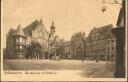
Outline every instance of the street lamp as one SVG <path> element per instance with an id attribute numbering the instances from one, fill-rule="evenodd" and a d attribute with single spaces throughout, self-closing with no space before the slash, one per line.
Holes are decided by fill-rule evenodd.
<path id="1" fill-rule="evenodd" d="M 101 11 L 104 13 L 105 12 L 107 8 L 104 2 L 101 9 Z"/>
<path id="2" fill-rule="evenodd" d="M 101 2 L 103 3 L 101 9 L 102 12 L 104 13 L 105 12 L 107 8 L 106 4 L 122 4 L 120 3 L 116 0 L 112 0 L 115 2 L 108 2 L 104 0 Z M 123 1 L 124 0 L 122 0 L 122 1 Z"/>
<path id="3" fill-rule="evenodd" d="M 125 62 L 125 57 L 126 57 L 124 49 L 126 45 L 125 44 L 125 27 L 126 29 L 125 25 L 126 21 L 125 20 L 125 2 L 127 1 L 123 0 L 122 0 L 122 4 L 117 2 L 118 1 L 114 0 L 116 2 L 112 3 L 113 4 L 121 4 L 122 5 L 122 9 L 121 7 L 120 11 L 117 23 L 116 25 L 119 27 L 112 29 L 112 32 L 115 36 L 117 40 L 116 53 L 116 62 L 115 73 L 115 77 L 119 78 L 123 77 L 122 78 L 126 76 L 126 75 L 125 71 L 126 73 L 125 65 L 126 67 Z M 111 3 L 106 2 L 109 4 L 111 4 Z M 106 3 L 105 1 L 104 3 Z"/>

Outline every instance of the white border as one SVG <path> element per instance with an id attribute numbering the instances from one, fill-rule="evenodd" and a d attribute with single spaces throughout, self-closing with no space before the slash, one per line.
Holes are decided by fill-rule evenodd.
<path id="1" fill-rule="evenodd" d="M 55 81 L 53 80 L 60 81 L 73 81 L 69 79 L 71 78 L 64 79 L 54 78 L 55 79 L 51 78 L 44 79 L 41 77 L 43 77 L 47 78 L 44 76 L 39 76 L 31 75 L 27 76 L 26 74 L 26 76 L 22 75 L 11 75 L 7 76 L 9 75 L 4 75 L 3 68 L 2 70 L 3 66 L 2 63 L 3 64 L 2 60 L 3 62 L 3 56 L 2 55 L 3 51 L 1 47 L 1 66 L 2 64 L 1 68 L 1 73 L 2 81 L 12 81 L 10 80 L 17 81 L 22 81 L 20 80 L 25 81 L 43 81 L 41 80 L 46 81 Z M 128 31 L 127 26 L 128 28 L 127 23 L 127 11 L 128 13 L 127 8 L 128 10 L 127 4 L 127 0 L 126 1 L 125 7 L 126 5 L 125 10 L 126 8 L 126 17 L 125 15 L 126 19 L 126 23 L 125 21 L 126 25 L 126 38 L 125 36 L 126 40 L 126 43 L 125 41 L 126 46 L 125 50 L 126 48 L 126 56 L 125 54 L 126 58 L 125 56 L 126 60 L 126 78 L 89 78 L 74 80 L 77 81 L 126 81 L 127 79 L 127 36 L 128 38 L 127 33 L 127 29 Z M 7 79 L 4 78 L 11 78 L 7 80 Z M 2 32 L 1 32 L 1 36 L 2 36 Z M 1 40 L 1 44 L 2 46 L 2 42 Z M 37 69 L 35 72 L 38 71 Z M 48 70 L 51 71 L 53 70 Z M 1 30 L 2 31 L 2 27 Z M 2 41 L 2 37 L 1 38 Z M 23 70 L 22 72 L 24 72 Z M 59 71 L 58 72 L 59 74 Z"/>

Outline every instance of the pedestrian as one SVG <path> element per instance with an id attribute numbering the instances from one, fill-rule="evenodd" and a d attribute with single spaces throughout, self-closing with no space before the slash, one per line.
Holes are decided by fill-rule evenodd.
<path id="1" fill-rule="evenodd" d="M 61 54 L 59 54 L 59 62 L 61 59 Z"/>
<path id="2" fill-rule="evenodd" d="M 81 60 L 82 58 L 82 63 L 84 63 L 84 59 L 82 57 Z"/>
<path id="3" fill-rule="evenodd" d="M 99 59 L 97 56 L 96 61 L 98 64 Z"/>

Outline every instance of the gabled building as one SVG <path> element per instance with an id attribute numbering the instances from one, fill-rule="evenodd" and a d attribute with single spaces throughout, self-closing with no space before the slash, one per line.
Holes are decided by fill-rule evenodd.
<path id="1" fill-rule="evenodd" d="M 72 36 L 70 41 L 71 49 L 71 55 L 73 59 L 80 59 L 84 58 L 85 54 L 85 46 L 84 42 L 85 38 L 85 33 L 79 32 L 77 33 L 76 33 Z"/>
<path id="2" fill-rule="evenodd" d="M 43 46 L 45 43 L 48 44 L 46 43 L 48 39 L 49 33 L 46 29 L 43 23 L 42 18 L 40 21 L 36 20 L 30 24 L 26 27 L 24 28 L 24 32 L 27 37 L 27 44 L 28 46 L 31 42 L 35 41 L 33 42 L 37 42 L 41 44 Z"/>
<path id="3" fill-rule="evenodd" d="M 116 54 L 116 47 L 115 49 L 116 45 L 116 39 L 111 32 L 111 31 L 113 27 L 111 24 L 109 25 L 103 26 L 98 28 L 94 27 L 91 31 L 90 33 L 86 39 L 85 43 L 86 47 L 86 58 L 89 59 L 96 59 L 97 57 L 102 60 L 107 60 L 114 59 Z"/>
<path id="4" fill-rule="evenodd" d="M 49 33 L 46 29 L 43 23 L 42 18 L 41 20 L 37 21 L 39 20 L 36 20 L 24 28 L 24 32 L 27 37 L 26 43 L 26 47 L 27 46 L 31 45 L 31 43 L 35 42 L 40 44 L 41 46 L 41 55 L 40 53 L 41 56 L 39 57 L 43 58 L 47 57 L 43 54 L 48 53 L 48 43 Z M 38 56 L 37 58 L 39 58 Z"/>
<path id="5" fill-rule="evenodd" d="M 58 36 L 55 36 L 55 28 L 54 23 L 53 21 L 50 28 L 50 32 L 47 31 L 43 23 L 42 19 L 40 20 L 36 20 L 34 21 L 23 29 L 22 29 L 20 25 L 18 25 L 17 30 L 11 29 L 10 30 L 7 35 L 6 54 L 7 54 L 6 58 L 18 58 L 20 59 L 25 58 L 25 55 L 28 55 L 26 48 L 31 46 L 33 42 L 34 43 L 38 43 L 39 46 L 40 44 L 41 49 L 41 53 L 35 56 L 40 56 L 35 58 L 41 59 L 44 58 L 48 58 L 49 56 L 49 54 L 54 54 L 56 46 L 55 48 L 55 44 L 56 45 L 58 40 Z M 50 51 L 54 51 L 52 52 Z"/>
<path id="6" fill-rule="evenodd" d="M 70 59 L 71 57 L 71 45 L 70 41 L 66 41 L 64 46 L 64 50 L 65 58 Z"/>

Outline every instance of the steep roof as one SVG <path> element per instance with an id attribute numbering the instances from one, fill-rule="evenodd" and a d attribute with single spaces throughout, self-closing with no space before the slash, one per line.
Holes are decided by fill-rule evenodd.
<path id="1" fill-rule="evenodd" d="M 19 24 L 16 31 L 12 34 L 15 35 L 25 36 L 23 29 L 22 29 L 20 24 Z"/>
<path id="2" fill-rule="evenodd" d="M 97 28 L 97 29 L 102 36 L 106 35 L 110 33 L 113 26 L 111 23 L 110 25 L 108 25 L 101 27 Z"/>
<path id="3" fill-rule="evenodd" d="M 111 34 L 111 30 L 113 26 L 114 25 L 111 24 L 97 28 L 93 28 L 90 33 L 86 39 L 86 41 L 90 41 L 91 39 L 92 34 L 93 36 L 93 32 L 95 35 L 96 32 L 100 34 L 99 35 L 98 39 L 100 39 L 100 37 L 107 38 L 109 38 Z"/>
<path id="4" fill-rule="evenodd" d="M 32 31 L 36 26 L 37 25 L 39 24 L 39 21 L 36 20 L 34 21 L 23 29 L 26 36 L 31 36 L 31 33 Z"/>
<path id="5" fill-rule="evenodd" d="M 43 29 L 46 34 L 49 34 L 49 32 L 45 29 L 42 19 L 40 21 L 36 20 L 34 21 L 23 29 L 26 36 L 32 36 L 32 30 L 36 28 L 37 25 L 42 25 Z"/>
<path id="6" fill-rule="evenodd" d="M 7 39 L 8 37 L 9 36 L 14 34 L 16 30 L 12 28 L 11 28 L 6 35 Z"/>

